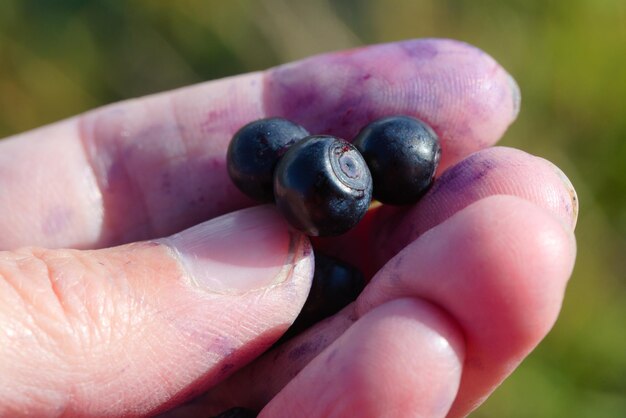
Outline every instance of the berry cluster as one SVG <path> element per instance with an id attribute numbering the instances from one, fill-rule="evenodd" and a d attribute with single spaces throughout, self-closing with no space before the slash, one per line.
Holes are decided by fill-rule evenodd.
<path id="1" fill-rule="evenodd" d="M 392 116 L 376 120 L 364 127 L 351 143 L 339 138 L 327 135 L 310 135 L 306 129 L 286 119 L 272 118 L 257 120 L 242 127 L 232 138 L 227 155 L 228 172 L 235 185 L 245 194 L 261 202 L 273 202 L 294 228 L 313 236 L 339 235 L 354 227 L 365 215 L 373 198 L 385 204 L 401 205 L 415 203 L 431 186 L 441 153 L 439 139 L 433 130 L 421 120 L 407 116 Z"/>

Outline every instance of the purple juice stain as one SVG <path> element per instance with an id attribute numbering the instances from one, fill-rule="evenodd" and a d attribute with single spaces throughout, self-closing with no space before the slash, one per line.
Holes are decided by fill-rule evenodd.
<path id="1" fill-rule="evenodd" d="M 306 341 L 296 346 L 290 350 L 287 355 L 287 358 L 292 361 L 298 361 L 304 357 L 306 357 L 313 353 L 314 354 L 318 353 L 323 345 L 325 340 L 319 338 L 312 341 Z"/>
<path id="2" fill-rule="evenodd" d="M 440 50 L 441 40 L 428 40 L 424 40 L 416 41 L 408 41 L 399 43 L 400 48 L 410 57 L 415 59 L 424 60 L 426 61 L 435 58 L 439 54 Z"/>
<path id="3" fill-rule="evenodd" d="M 483 153 L 475 153 L 447 170 L 435 181 L 429 194 L 433 194 L 441 191 L 445 193 L 450 192 L 459 192 L 471 187 L 475 183 L 481 180 L 489 174 L 497 165 L 495 161 L 488 159 L 484 159 Z"/>
<path id="4" fill-rule="evenodd" d="M 357 167 L 357 163 L 354 158 L 349 155 L 344 155 L 339 158 L 339 164 L 343 173 L 348 177 L 352 178 L 356 178 L 360 176 L 360 172 Z"/>

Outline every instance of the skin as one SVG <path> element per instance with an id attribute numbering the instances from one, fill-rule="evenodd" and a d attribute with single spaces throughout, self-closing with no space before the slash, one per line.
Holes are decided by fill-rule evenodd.
<path id="1" fill-rule="evenodd" d="M 292 64 L 116 104 L 0 142 L 0 306 L 0 416 L 141 416 L 155 414 L 178 417 L 214 414 L 235 405 L 262 409 L 261 416 L 341 417 L 354 411 L 365 417 L 464 416 L 480 405 L 548 333 L 557 318 L 575 257 L 574 229 L 578 203 L 571 185 L 553 164 L 522 151 L 493 146 L 519 113 L 519 91 L 509 75 L 487 54 L 466 44 L 445 40 L 416 40 L 321 55 Z M 350 138 L 368 121 L 389 114 L 411 114 L 431 124 L 442 141 L 443 152 L 438 182 L 417 205 L 402 208 L 380 207 L 371 211 L 355 230 L 338 238 L 313 240 L 314 246 L 361 267 L 370 281 L 358 300 L 332 317 L 263 355 L 295 318 L 305 300 L 313 271 L 313 256 L 309 239 L 292 231 L 270 206 L 257 207 L 233 186 L 226 175 L 225 156 L 230 137 L 243 124 L 262 117 L 284 116 L 312 131 Z"/>

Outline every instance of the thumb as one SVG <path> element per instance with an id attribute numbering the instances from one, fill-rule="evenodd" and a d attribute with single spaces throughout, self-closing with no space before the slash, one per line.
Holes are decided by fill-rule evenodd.
<path id="1" fill-rule="evenodd" d="M 262 352 L 276 340 L 296 317 L 306 299 L 313 271 L 312 251 L 307 237 L 291 231 L 283 219 L 270 206 L 260 206 L 222 216 L 165 239 L 94 251 L 27 249 L 0 253 L 0 416 L 129 416 L 158 412 L 215 384 Z"/>

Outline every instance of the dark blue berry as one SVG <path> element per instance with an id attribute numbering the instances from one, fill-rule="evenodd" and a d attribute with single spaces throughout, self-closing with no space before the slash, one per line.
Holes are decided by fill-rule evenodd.
<path id="1" fill-rule="evenodd" d="M 234 407 L 215 416 L 212 418 L 256 418 L 258 414 L 254 411 L 246 408 L 238 407 Z"/>
<path id="2" fill-rule="evenodd" d="M 428 189 L 432 183 L 441 155 L 441 149 L 439 139 L 433 130 L 426 124 L 420 120 L 409 116 L 392 116 L 376 120 L 362 129 L 355 139 L 353 143 L 363 156 L 371 172 L 374 186 L 374 198 L 385 204 L 401 205 L 415 203 Z"/>
<path id="3" fill-rule="evenodd" d="M 367 166 L 360 153 L 348 142 L 332 136 L 319 135 L 305 138 L 290 148 L 280 161 L 275 171 L 274 180 L 275 201 L 279 210 L 293 227 L 309 235 L 316 236 L 328 236 L 342 234 L 356 225 L 366 213 L 370 204 L 372 191 L 372 178 Z"/>
<path id="4" fill-rule="evenodd" d="M 299 333 L 320 321 L 338 312 L 350 303 L 354 301 L 365 287 L 365 280 L 363 274 L 354 266 L 334 258 L 315 252 L 315 269 L 311 287 L 308 297 L 298 317 L 286 333 L 284 338 L 287 339 Z"/>
<path id="5" fill-rule="evenodd" d="M 282 118 L 269 118 L 255 121 L 244 126 L 234 135 L 230 143 L 227 154 L 227 167 L 229 175 L 237 187 L 248 196 L 262 202 L 273 202 L 273 172 L 278 161 L 288 148 L 299 140 L 310 134 L 301 126 Z"/>

